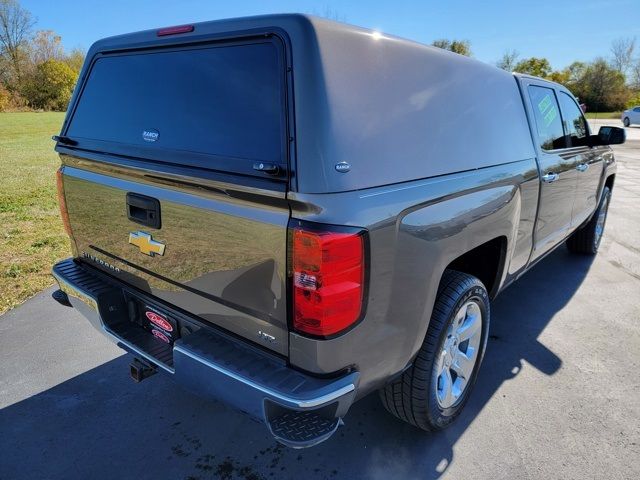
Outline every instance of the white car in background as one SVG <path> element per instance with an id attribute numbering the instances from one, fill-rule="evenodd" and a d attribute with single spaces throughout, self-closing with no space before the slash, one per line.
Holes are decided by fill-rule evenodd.
<path id="1" fill-rule="evenodd" d="M 640 124 L 640 105 L 626 110 L 621 113 L 621 120 L 626 128 L 632 124 Z"/>

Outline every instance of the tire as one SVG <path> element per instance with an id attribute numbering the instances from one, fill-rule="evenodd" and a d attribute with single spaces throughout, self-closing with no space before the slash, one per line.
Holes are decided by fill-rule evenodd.
<path id="1" fill-rule="evenodd" d="M 459 415 L 468 399 L 476 379 L 485 350 L 488 335 L 490 315 L 489 297 L 486 289 L 480 280 L 473 276 L 452 270 L 446 270 L 441 281 L 427 332 L 422 345 L 412 365 L 398 378 L 379 391 L 383 405 L 391 414 L 404 421 L 426 431 L 435 431 L 445 428 Z M 477 343 L 475 362 L 470 370 L 466 384 L 453 404 L 449 405 L 442 397 L 447 398 L 442 387 L 445 374 L 438 373 L 443 365 L 448 372 L 450 382 L 454 374 L 452 362 L 451 368 L 445 366 L 450 359 L 448 355 L 456 349 L 462 351 L 465 342 L 454 343 L 450 334 L 457 316 L 462 310 L 464 306 L 466 312 L 480 312 L 480 323 L 478 337 L 472 337 Z M 444 342 L 454 346 L 447 353 Z M 470 352 L 471 340 L 467 340 L 466 352 Z M 462 325 L 471 320 L 470 315 L 464 318 Z M 455 337 L 463 329 L 453 329 Z M 450 385 L 455 385 L 458 379 L 456 377 Z M 472 302 L 476 306 L 469 306 Z"/>
<path id="2" fill-rule="evenodd" d="M 623 120 L 623 124 L 625 127 L 629 127 L 630 125 L 630 121 L 628 117 L 625 117 Z"/>
<path id="3" fill-rule="evenodd" d="M 603 191 L 601 199 L 597 208 L 589 222 L 574 232 L 567 240 L 566 244 L 569 251 L 573 253 L 595 255 L 597 252 L 603 236 L 611 197 L 611 190 L 606 186 Z"/>

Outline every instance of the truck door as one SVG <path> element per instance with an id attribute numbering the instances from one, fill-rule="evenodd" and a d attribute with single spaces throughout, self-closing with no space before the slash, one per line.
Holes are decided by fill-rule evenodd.
<path id="1" fill-rule="evenodd" d="M 544 82 L 536 84 L 532 81 L 525 85 L 525 97 L 528 97 L 530 110 L 534 123 L 534 137 L 538 153 L 538 162 L 541 180 L 541 187 L 537 222 L 534 234 L 534 249 L 532 255 L 532 260 L 548 251 L 566 236 L 571 228 L 572 210 L 577 179 L 577 162 L 575 156 L 568 150 L 559 107 L 555 90 L 550 85 L 544 86 Z"/>
<path id="2" fill-rule="evenodd" d="M 598 190 L 603 171 L 603 159 L 602 155 L 606 149 L 599 147 L 591 147 L 589 143 L 589 128 L 580 108 L 572 97 L 565 92 L 559 91 L 559 98 L 563 121 L 569 148 L 565 153 L 573 155 L 576 165 L 577 181 L 572 213 L 572 227 L 578 227 L 595 211 L 598 201 Z"/>

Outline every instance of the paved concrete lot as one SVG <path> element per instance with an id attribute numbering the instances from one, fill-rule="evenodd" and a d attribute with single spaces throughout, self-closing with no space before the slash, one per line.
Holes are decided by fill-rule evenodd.
<path id="1" fill-rule="evenodd" d="M 494 302 L 490 341 L 477 386 L 463 416 L 448 430 L 431 436 L 387 416 L 375 394 L 354 405 L 344 426 L 330 441 L 310 450 L 296 451 L 279 446 L 268 435 L 265 428 L 215 402 L 206 401 L 176 387 L 167 377 L 159 374 L 136 386 L 128 377 L 129 358 L 90 327 L 75 311 L 54 304 L 46 291 L 0 319 L 0 479 L 73 478 L 235 479 L 316 478 L 428 479 L 433 478 L 513 479 L 562 478 L 630 479 L 640 476 L 640 205 L 640 128 L 629 128 L 629 143 L 616 149 L 619 168 L 603 247 L 596 259 L 569 255 L 562 247 L 506 291 Z"/>

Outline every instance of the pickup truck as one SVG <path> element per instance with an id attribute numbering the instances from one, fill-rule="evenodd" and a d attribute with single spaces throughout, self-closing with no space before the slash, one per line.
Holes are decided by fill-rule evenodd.
<path id="1" fill-rule="evenodd" d="M 90 48 L 55 147 L 62 162 L 57 178 L 62 220 L 71 240 L 74 256 L 52 267 L 60 288 L 54 298 L 77 309 L 101 332 L 133 355 L 130 374 L 137 382 L 161 370 L 186 387 L 222 401 L 264 422 L 277 441 L 297 449 L 317 444 L 333 435 L 354 402 L 377 390 L 387 411 L 426 432 L 444 428 L 455 419 L 469 398 L 487 344 L 491 299 L 563 242 L 572 252 L 595 255 L 601 241 L 617 167 L 609 145 L 625 141 L 623 129 L 605 126 L 593 135 L 574 97 L 565 87 L 539 78 L 509 73 L 469 58 L 377 32 L 303 15 L 273 15 L 200 23 L 139 32 L 100 40 Z"/>

